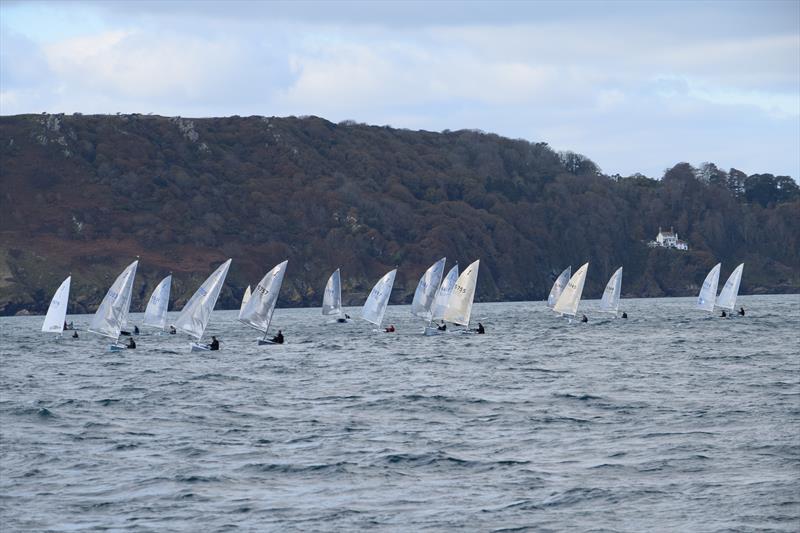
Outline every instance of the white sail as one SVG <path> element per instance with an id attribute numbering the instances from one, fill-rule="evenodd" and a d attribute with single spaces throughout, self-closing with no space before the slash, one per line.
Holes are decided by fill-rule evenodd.
<path id="1" fill-rule="evenodd" d="M 612 276 L 606 286 L 600 303 L 600 311 L 616 314 L 618 312 L 621 292 L 621 285 L 623 268 L 621 266 Z"/>
<path id="2" fill-rule="evenodd" d="M 564 289 L 571 276 L 571 266 L 569 266 L 560 274 L 554 283 L 548 297 L 548 307 L 553 308 L 553 307 Z"/>
<path id="3" fill-rule="evenodd" d="M 252 286 L 248 285 L 244 293 L 240 307 L 240 314 L 250 299 L 252 294 L 251 287 Z"/>
<path id="4" fill-rule="evenodd" d="M 71 276 L 68 276 L 59 287 L 55 293 L 50 303 L 42 328 L 42 332 L 49 332 L 61 334 L 63 331 L 67 310 L 71 281 Z"/>
<path id="5" fill-rule="evenodd" d="M 416 316 L 430 322 L 432 316 L 432 308 L 437 291 L 439 290 L 445 266 L 446 258 L 441 258 L 428 269 L 419 280 L 411 306 L 411 313 Z"/>
<path id="6" fill-rule="evenodd" d="M 575 316 L 577 312 L 578 307 L 581 298 L 589 263 L 586 263 L 578 269 L 566 285 L 553 308 L 554 311 L 563 314 L 561 315 Z"/>
<path id="7" fill-rule="evenodd" d="M 477 260 L 469 265 L 466 269 L 458 278 L 455 284 L 443 317 L 447 321 L 459 325 L 468 326 L 470 319 L 479 268 L 479 260 Z"/>
<path id="8" fill-rule="evenodd" d="M 239 314 L 238 320 L 243 323 L 265 333 L 268 331 L 288 263 L 288 260 L 277 265 L 265 275 L 253 291 L 251 297 Z"/>
<path id="9" fill-rule="evenodd" d="M 735 269 L 729 277 L 719 295 L 716 302 L 716 305 L 721 308 L 732 312 L 734 309 L 739 290 L 744 264 L 742 263 Z"/>
<path id="10" fill-rule="evenodd" d="M 230 258 L 209 276 L 183 308 L 174 325 L 178 329 L 198 339 L 202 338 L 228 272 L 232 260 Z"/>
<path id="11" fill-rule="evenodd" d="M 132 289 L 138 262 L 138 260 L 130 264 L 116 279 L 108 291 L 95 314 L 89 327 L 88 331 L 115 339 L 119 337 L 121 329 L 126 322 L 130 306 Z"/>
<path id="12" fill-rule="evenodd" d="M 171 287 L 172 275 L 168 275 L 157 285 L 150 298 L 146 307 L 142 323 L 144 325 L 164 329 L 166 325 L 166 314 L 168 309 Z"/>
<path id="13" fill-rule="evenodd" d="M 383 276 L 376 284 L 373 288 L 364 305 L 361 312 L 361 317 L 365 320 L 379 326 L 381 325 L 394 283 L 396 272 L 396 268 Z"/>
<path id="14" fill-rule="evenodd" d="M 704 281 L 697 300 L 697 308 L 701 310 L 712 312 L 714 308 L 721 266 L 720 262 L 711 269 Z"/>
<path id="15" fill-rule="evenodd" d="M 337 315 L 342 313 L 340 270 L 338 268 L 329 278 L 325 287 L 323 299 L 322 310 L 322 315 Z"/>
<path id="16" fill-rule="evenodd" d="M 457 262 L 447 274 L 436 293 L 431 311 L 431 320 L 439 320 L 443 318 L 449 299 L 459 275 L 459 270 Z"/>

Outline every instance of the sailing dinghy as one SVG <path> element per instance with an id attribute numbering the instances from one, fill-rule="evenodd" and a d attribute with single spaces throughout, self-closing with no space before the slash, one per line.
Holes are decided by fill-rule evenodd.
<path id="1" fill-rule="evenodd" d="M 442 282 L 435 295 L 431 310 L 431 322 L 435 321 L 442 320 L 448 304 L 449 299 L 452 293 L 459 275 L 458 262 L 450 270 Z M 428 336 L 440 335 L 445 332 L 432 324 L 424 328 L 424 334 Z"/>
<path id="2" fill-rule="evenodd" d="M 571 277 L 561 293 L 552 310 L 564 316 L 575 317 L 581 299 L 589 264 L 588 262 L 580 267 L 576 273 Z"/>
<path id="3" fill-rule="evenodd" d="M 265 275 L 256 287 L 246 305 L 239 313 L 238 320 L 243 323 L 263 333 L 263 338 L 258 340 L 258 345 L 276 344 L 276 342 L 266 339 L 288 262 L 288 260 L 277 265 Z"/>
<path id="4" fill-rule="evenodd" d="M 739 290 L 744 264 L 742 263 L 732 272 L 722 289 L 716 301 L 716 306 L 727 311 L 732 315 L 734 310 Z"/>
<path id="5" fill-rule="evenodd" d="M 362 309 L 361 314 L 361 318 L 375 325 L 380 328 L 386 310 L 393 286 L 397 270 L 395 269 L 386 274 L 375 284 Z"/>
<path id="6" fill-rule="evenodd" d="M 454 324 L 464 326 L 463 333 L 470 332 L 469 325 L 478 275 L 480 259 L 469 265 L 464 272 L 460 274 L 454 286 L 444 313 L 443 319 Z"/>
<path id="7" fill-rule="evenodd" d="M 138 263 L 138 259 L 129 265 L 116 279 L 109 289 L 96 312 L 88 329 L 90 332 L 113 339 L 114 343 L 109 346 L 109 351 L 120 351 L 125 349 L 125 345 L 120 345 L 118 341 L 122 328 L 126 322 L 130 307 L 132 289 Z"/>
<path id="8" fill-rule="evenodd" d="M 252 294 L 251 287 L 252 286 L 248 285 L 245 290 L 240 307 L 240 313 L 243 311 L 246 305 L 250 299 Z"/>
<path id="9" fill-rule="evenodd" d="M 211 315 L 228 272 L 232 259 L 228 259 L 210 275 L 189 300 L 183 308 L 174 325 L 178 329 L 195 338 L 198 342 L 191 342 L 190 347 L 191 351 L 209 351 L 211 346 L 199 343 L 210 320 Z"/>
<path id="10" fill-rule="evenodd" d="M 42 332 L 58 334 L 56 341 L 61 339 L 64 328 L 71 282 L 71 276 L 68 276 L 61 284 L 55 293 L 51 301 L 44 321 L 42 327 Z"/>
<path id="11" fill-rule="evenodd" d="M 552 287 L 548 297 L 547 306 L 552 309 L 566 286 L 571 276 L 571 266 L 568 266 L 557 278 Z"/>
<path id="12" fill-rule="evenodd" d="M 322 307 L 322 315 L 336 317 L 331 323 L 344 323 L 349 322 L 349 316 L 343 316 L 341 294 L 341 288 L 340 269 L 338 269 L 332 273 L 327 282 L 324 291 Z"/>
<path id="13" fill-rule="evenodd" d="M 419 281 L 411 305 L 411 314 L 422 319 L 427 323 L 427 327 L 432 327 L 432 308 L 435 302 L 436 294 L 440 287 L 445 267 L 446 258 L 442 258 L 428 268 Z"/>
<path id="14" fill-rule="evenodd" d="M 713 313 L 715 303 L 720 272 L 721 267 L 721 263 L 717 263 L 707 275 L 704 281 L 698 297 L 696 305 L 697 309 Z"/>
<path id="15" fill-rule="evenodd" d="M 142 322 L 143 326 L 147 326 L 155 328 L 163 332 L 166 326 L 166 314 L 167 314 L 171 288 L 172 275 L 170 274 L 159 283 L 154 290 L 147 304 Z"/>
<path id="16" fill-rule="evenodd" d="M 600 312 L 611 313 L 616 318 L 619 309 L 621 290 L 622 273 L 623 269 L 621 266 L 612 276 L 606 286 L 600 303 Z"/>

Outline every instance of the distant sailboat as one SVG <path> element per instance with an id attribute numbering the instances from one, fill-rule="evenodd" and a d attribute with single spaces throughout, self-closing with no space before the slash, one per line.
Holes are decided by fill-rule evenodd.
<path id="1" fill-rule="evenodd" d="M 554 311 L 563 315 L 574 317 L 576 316 L 579 303 L 581 298 L 589 263 L 586 263 L 578 269 L 575 274 L 571 277 L 558 298 L 553 308 Z"/>
<path id="2" fill-rule="evenodd" d="M 623 267 L 620 267 L 612 276 L 606 286 L 600 303 L 600 312 L 612 313 L 615 317 L 617 315 L 619 308 L 621 292 L 621 286 Z"/>
<path id="3" fill-rule="evenodd" d="M 209 276 L 186 304 L 177 318 L 174 325 L 177 329 L 186 333 L 200 341 L 208 324 L 211 315 L 228 272 L 232 260 L 228 259 Z M 210 350 L 210 345 L 190 342 L 191 351 L 205 351 Z"/>
<path id="4" fill-rule="evenodd" d="M 142 323 L 145 326 L 149 326 L 163 331 L 166 326 L 166 315 L 168 310 L 171 288 L 172 275 L 168 275 L 157 285 L 150 298 L 146 307 Z"/>
<path id="5" fill-rule="evenodd" d="M 443 280 L 434 297 L 434 302 L 431 309 L 431 321 L 435 321 L 442 320 L 445 312 L 447 308 L 448 302 L 459 275 L 459 268 L 457 262 L 450 270 Z M 424 333 L 430 336 L 444 333 L 435 326 L 430 326 L 425 328 Z"/>
<path id="6" fill-rule="evenodd" d="M 476 287 L 480 260 L 476 260 L 465 269 L 458 278 L 455 284 L 443 317 L 445 321 L 465 327 L 466 332 L 469 325 Z"/>
<path id="7" fill-rule="evenodd" d="M 242 310 L 243 310 L 250 299 L 252 294 L 251 287 L 252 286 L 248 285 L 244 293 L 240 307 L 240 314 Z"/>
<path id="8" fill-rule="evenodd" d="M 445 266 L 446 258 L 442 258 L 428 268 L 419 280 L 411 306 L 411 314 L 422 319 L 426 322 L 428 327 L 431 327 L 432 315 L 432 308 L 435 302 L 436 293 L 439 291 Z"/>
<path id="9" fill-rule="evenodd" d="M 258 345 L 277 344 L 273 341 L 266 339 L 288 262 L 288 260 L 277 265 L 265 275 L 256 287 L 246 305 L 240 312 L 238 317 L 239 321 L 264 333 L 263 338 L 258 340 Z"/>
<path id="10" fill-rule="evenodd" d="M 68 276 L 61 284 L 55 293 L 51 301 L 44 321 L 42 327 L 42 332 L 51 333 L 58 333 L 57 339 L 61 338 L 65 323 L 71 282 L 71 276 Z"/>
<path id="11" fill-rule="evenodd" d="M 340 270 L 337 268 L 328 279 L 324 291 L 322 309 L 322 315 L 327 316 L 333 316 L 337 318 L 334 322 L 343 323 L 348 322 L 348 317 L 343 317 L 342 307 Z"/>
<path id="12" fill-rule="evenodd" d="M 739 290 L 744 264 L 742 263 L 732 272 L 722 289 L 716 301 L 716 306 L 726 310 L 732 313 L 734 309 Z"/>
<path id="13" fill-rule="evenodd" d="M 396 268 L 386 274 L 375 284 L 362 309 L 361 316 L 363 319 L 380 327 L 388 304 L 396 274 Z"/>
<path id="14" fill-rule="evenodd" d="M 571 266 L 568 266 L 558 277 L 552 287 L 548 299 L 548 307 L 552 309 L 569 281 L 571 274 Z"/>
<path id="15" fill-rule="evenodd" d="M 704 281 L 697 300 L 697 309 L 709 312 L 713 312 L 716 299 L 717 290 L 721 266 L 721 263 L 717 263 L 707 275 Z"/>
<path id="16" fill-rule="evenodd" d="M 96 312 L 88 329 L 93 333 L 111 338 L 115 341 L 109 348 L 111 352 L 125 349 L 118 341 L 122 327 L 126 322 L 130 307 L 133 283 L 138 265 L 138 259 L 127 267 L 116 279 L 109 289 Z"/>

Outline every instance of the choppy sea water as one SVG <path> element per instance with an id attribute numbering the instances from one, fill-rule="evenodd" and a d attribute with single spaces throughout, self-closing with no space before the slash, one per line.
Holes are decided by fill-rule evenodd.
<path id="1" fill-rule="evenodd" d="M 596 531 L 798 531 L 800 517 L 800 295 L 739 298 L 749 313 L 745 318 L 720 319 L 692 310 L 693 298 L 623 300 L 629 320 L 601 318 L 593 301 L 581 304 L 591 322 L 572 324 L 545 311 L 543 302 L 476 304 L 472 316 L 486 325 L 487 334 L 423 337 L 407 306 L 390 306 L 385 322 L 397 325 L 397 334 L 376 333 L 364 322 L 329 324 L 316 309 L 276 310 L 274 325 L 286 334 L 286 345 L 257 347 L 256 333 L 235 321 L 235 312 L 215 312 L 208 332 L 223 340 L 220 352 L 189 353 L 187 337 L 141 335 L 136 350 L 107 353 L 107 342 L 82 331 L 80 339 L 55 342 L 40 331 L 42 317 L 0 318 L 0 522 L 2 531 L 124 530 L 135 531 L 477 530 Z M 84 328 L 90 316 L 68 317 Z"/>

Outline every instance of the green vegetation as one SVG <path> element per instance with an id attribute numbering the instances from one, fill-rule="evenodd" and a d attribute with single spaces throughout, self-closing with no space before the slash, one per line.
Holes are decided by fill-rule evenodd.
<path id="1" fill-rule="evenodd" d="M 693 295 L 708 269 L 721 260 L 725 277 L 738 262 L 746 262 L 742 293 L 797 291 L 800 286 L 800 190 L 790 177 L 721 170 L 709 162 L 697 169 L 683 162 L 666 171 L 662 180 L 604 175 L 591 160 L 579 154 L 554 152 L 547 144 L 508 139 L 477 131 L 433 132 L 401 130 L 345 122 L 337 125 L 316 117 L 184 119 L 137 115 L 97 116 L 27 115 L 0 118 L 0 173 L 3 185 L 0 248 L 4 278 L 0 286 L 0 312 L 43 311 L 54 288 L 72 270 L 76 311 L 92 311 L 115 275 L 136 255 L 142 256 L 133 309 L 139 309 L 157 282 L 170 270 L 175 272 L 173 298 L 180 306 L 208 273 L 227 256 L 235 258 L 219 307 L 236 308 L 244 287 L 286 257 L 290 262 L 280 305 L 319 305 L 326 278 L 341 266 L 345 302 L 360 305 L 373 284 L 388 269 L 400 266 L 392 302 L 409 302 L 422 271 L 443 255 L 464 265 L 480 257 L 479 300 L 545 299 L 553 278 L 566 266 L 591 261 L 586 297 L 597 297 L 614 269 L 624 264 L 623 296 Z M 673 227 L 690 245 L 690 252 L 647 248 L 660 226 Z"/>

